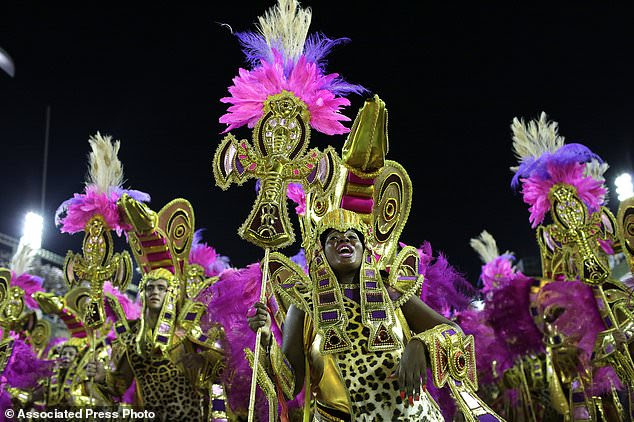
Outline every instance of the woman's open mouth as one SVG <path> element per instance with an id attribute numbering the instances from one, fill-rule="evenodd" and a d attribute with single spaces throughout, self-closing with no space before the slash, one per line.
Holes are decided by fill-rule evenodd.
<path id="1" fill-rule="evenodd" d="M 341 257 L 348 258 L 352 257 L 354 253 L 354 248 L 350 245 L 346 244 L 342 244 L 337 247 L 337 252 Z"/>

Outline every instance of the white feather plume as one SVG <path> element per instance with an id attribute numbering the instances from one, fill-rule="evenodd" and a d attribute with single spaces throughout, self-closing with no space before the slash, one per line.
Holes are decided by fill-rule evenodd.
<path id="1" fill-rule="evenodd" d="M 553 153 L 564 145 L 564 137 L 558 135 L 558 122 L 548 122 L 546 113 L 542 112 L 538 120 L 533 120 L 526 124 L 523 119 L 514 118 L 511 127 L 513 134 L 513 149 L 516 156 L 520 162 L 529 157 L 536 158 L 546 152 Z"/>
<path id="2" fill-rule="evenodd" d="M 265 12 L 264 16 L 258 18 L 257 28 L 267 41 L 269 47 L 282 48 L 285 57 L 295 60 L 301 55 L 303 51 L 311 20 L 311 12 L 310 8 L 303 9 L 297 0 L 278 0 L 278 4 Z"/>
<path id="3" fill-rule="evenodd" d="M 18 276 L 28 272 L 32 269 L 33 262 L 38 250 L 33 249 L 27 242 L 20 241 L 17 248 L 15 253 L 11 260 L 10 266 L 11 270 L 15 272 Z"/>
<path id="4" fill-rule="evenodd" d="M 102 136 L 98 131 L 97 134 L 90 137 L 89 142 L 92 150 L 89 156 L 89 172 L 86 184 L 96 186 L 99 192 L 103 193 L 107 193 L 111 187 L 120 187 L 123 182 L 123 167 L 117 156 L 120 145 L 119 141 L 112 141 L 111 136 Z"/>
<path id="5" fill-rule="evenodd" d="M 595 159 L 585 164 L 584 175 L 589 176 L 600 182 L 605 183 L 605 179 L 604 175 L 609 168 L 609 165 L 605 162 L 602 163 Z"/>
<path id="6" fill-rule="evenodd" d="M 470 241 L 470 246 L 477 252 L 484 264 L 488 263 L 492 261 L 500 255 L 496 242 L 493 236 L 485 230 L 476 238 L 472 238 Z M 503 254 L 513 254 L 509 251 L 507 251 Z"/>

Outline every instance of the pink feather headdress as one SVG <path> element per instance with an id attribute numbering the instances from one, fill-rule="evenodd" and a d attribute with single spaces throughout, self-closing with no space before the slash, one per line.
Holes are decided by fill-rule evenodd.
<path id="1" fill-rule="evenodd" d="M 335 46 L 349 41 L 344 38 L 331 40 L 322 34 L 314 34 L 307 37 L 311 16 L 310 9 L 302 9 L 296 0 L 279 0 L 277 5 L 258 18 L 257 32 L 244 32 L 236 34 L 252 70 L 240 69 L 229 89 L 230 96 L 222 98 L 221 102 L 229 104 L 228 112 L 220 117 L 220 122 L 228 125 L 226 131 L 246 125 L 251 129 L 263 115 L 263 104 L 269 97 L 286 91 L 291 92 L 305 103 L 310 115 L 310 126 L 317 130 L 328 135 L 343 134 L 350 131 L 340 123 L 351 119 L 339 113 L 343 107 L 351 104 L 345 96 L 351 93 L 362 93 L 366 91 L 363 87 L 345 82 L 337 73 L 325 74 L 325 57 Z"/>
<path id="2" fill-rule="evenodd" d="M 515 117 L 511 126 L 513 133 L 513 148 L 520 165 L 511 169 L 515 172 L 511 185 L 516 189 L 521 181 L 523 201 L 530 205 L 530 219 L 533 229 L 542 223 L 551 206 L 548 195 L 552 187 L 558 184 L 566 184 L 574 187 L 582 201 L 586 204 L 590 212 L 595 212 L 604 204 L 607 191 L 602 174 L 607 168 L 599 156 L 582 144 L 564 144 L 564 138 L 558 135 L 558 123 L 548 122 L 546 114 L 542 113 L 539 119 L 526 124 Z M 593 174 L 593 168 L 601 169 L 598 174 Z"/>
<path id="3" fill-rule="evenodd" d="M 55 213 L 55 222 L 63 233 L 75 233 L 83 231 L 89 220 L 96 215 L 101 215 L 108 227 L 116 232 L 120 236 L 124 231 L 132 229 L 122 220 L 117 207 L 117 201 L 125 193 L 139 201 L 147 202 L 151 199 L 148 194 L 134 190 L 127 190 L 122 188 L 123 180 L 123 167 L 117 156 L 120 145 L 119 141 L 112 142 L 110 136 L 102 136 L 98 133 L 89 139 L 92 150 L 89 156 L 89 171 L 84 192 L 74 194 L 73 198 L 62 203 Z"/>

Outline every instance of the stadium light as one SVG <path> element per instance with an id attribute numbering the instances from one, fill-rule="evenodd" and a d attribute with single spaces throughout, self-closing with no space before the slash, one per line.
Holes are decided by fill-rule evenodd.
<path id="1" fill-rule="evenodd" d="M 23 233 L 21 241 L 27 244 L 33 248 L 37 250 L 41 248 L 42 237 L 43 229 L 43 217 L 33 212 L 28 212 L 25 217 L 23 229 Z"/>
<path id="2" fill-rule="evenodd" d="M 623 201 L 631 197 L 634 197 L 634 189 L 631 175 L 628 173 L 623 173 L 616 178 L 614 182 L 619 201 Z"/>

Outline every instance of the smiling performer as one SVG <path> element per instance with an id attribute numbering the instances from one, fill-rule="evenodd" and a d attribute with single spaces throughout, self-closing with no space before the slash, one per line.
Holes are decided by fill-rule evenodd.
<path id="1" fill-rule="evenodd" d="M 255 304 L 256 313 L 248 319 L 252 329 L 265 328 L 263 345 L 268 351 L 265 363 L 276 385 L 288 400 L 305 387 L 307 393 L 305 418 L 312 412 L 316 421 L 341 421 L 444 420 L 437 406 L 424 387 L 428 364 L 432 371 L 435 385 L 442 387 L 448 385 L 460 410 L 468 421 L 501 419 L 473 393 L 477 385 L 472 337 L 463 335 L 459 327 L 432 309 L 420 299 L 423 276 L 419 274 L 420 260 L 417 248 L 407 246 L 398 251 L 398 239 L 408 218 L 412 197 L 411 181 L 404 168 L 395 162 L 384 160 L 387 149 L 387 111 L 383 102 L 376 96 L 365 102 L 356 119 L 344 147 L 335 191 L 331 194 L 307 193 L 305 212 L 301 219 L 309 275 L 281 254 L 273 252 L 269 266 L 270 276 L 280 308 L 287 310 L 281 349 L 268 332 L 272 320 L 263 304 Z"/>

